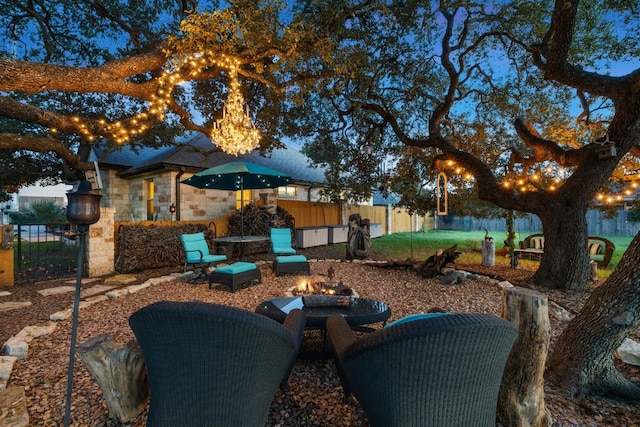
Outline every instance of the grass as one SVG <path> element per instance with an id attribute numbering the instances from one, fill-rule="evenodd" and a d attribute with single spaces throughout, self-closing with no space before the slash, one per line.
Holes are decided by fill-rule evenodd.
<path id="1" fill-rule="evenodd" d="M 411 257 L 417 260 L 425 260 L 435 253 L 436 249 L 445 249 L 457 244 L 462 254 L 459 258 L 459 262 L 472 263 L 481 263 L 481 244 L 485 236 L 485 231 L 430 230 L 426 232 L 406 232 L 387 235 L 372 240 L 371 253 L 377 256 L 392 260 L 405 260 Z M 633 236 L 602 236 L 614 242 L 616 249 L 608 269 L 599 269 L 599 277 L 606 278 L 612 272 L 631 242 Z M 506 236 L 506 232 L 502 231 L 489 233 L 496 242 L 496 251 L 503 247 L 502 242 Z M 496 256 L 496 265 L 509 266 L 509 258 Z M 522 260 L 522 262 L 529 263 L 536 265 L 537 261 Z M 519 239 L 527 236 L 523 235 Z"/>

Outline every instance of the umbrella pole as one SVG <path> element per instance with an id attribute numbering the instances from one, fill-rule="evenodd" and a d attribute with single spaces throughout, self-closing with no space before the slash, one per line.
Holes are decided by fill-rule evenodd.
<path id="1" fill-rule="evenodd" d="M 241 212 L 241 239 L 245 238 L 244 237 L 244 229 L 243 231 L 244 223 L 244 191 L 243 182 L 243 178 L 242 176 L 240 181 L 241 195 L 241 208 L 240 206 Z"/>

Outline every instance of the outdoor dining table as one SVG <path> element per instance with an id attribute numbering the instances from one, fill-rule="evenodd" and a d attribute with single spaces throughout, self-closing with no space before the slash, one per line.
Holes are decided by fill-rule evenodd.
<path id="1" fill-rule="evenodd" d="M 227 236 L 217 237 L 213 239 L 216 243 L 231 243 L 239 245 L 239 260 L 244 262 L 244 249 L 246 244 L 266 241 L 270 240 L 268 236 L 262 236 L 246 235 L 244 236 Z"/>

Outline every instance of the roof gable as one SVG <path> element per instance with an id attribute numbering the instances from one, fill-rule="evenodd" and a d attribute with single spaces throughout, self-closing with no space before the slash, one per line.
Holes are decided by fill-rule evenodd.
<path id="1" fill-rule="evenodd" d="M 201 133 L 188 133 L 183 141 L 177 140 L 178 145 L 155 148 L 146 147 L 139 149 L 137 153 L 132 149 L 126 147 L 117 151 L 106 153 L 103 147 L 94 147 L 95 158 L 99 160 L 101 167 L 118 169 L 122 178 L 128 178 L 155 171 L 187 169 L 194 172 L 240 159 L 250 161 L 285 173 L 292 177 L 294 183 L 325 183 L 324 169 L 312 166 L 308 157 L 297 150 L 288 147 L 275 149 L 266 156 L 261 155 L 259 151 L 243 154 L 236 157 L 222 152 L 212 152 L 207 155 L 202 153 L 215 149 L 210 138 Z"/>

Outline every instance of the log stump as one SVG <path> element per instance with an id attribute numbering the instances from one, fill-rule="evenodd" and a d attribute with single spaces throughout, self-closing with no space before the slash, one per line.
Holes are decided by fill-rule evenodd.
<path id="1" fill-rule="evenodd" d="M 370 229 L 370 219 L 362 219 L 359 214 L 353 214 L 349 216 L 348 232 L 346 250 L 346 260 L 359 259 L 364 259 L 368 258 L 371 244 Z"/>
<path id="2" fill-rule="evenodd" d="M 131 340 L 123 348 L 115 349 L 110 334 L 102 334 L 86 341 L 78 346 L 77 353 L 93 377 L 98 383 L 101 389 L 109 411 L 109 417 L 120 423 L 125 423 L 133 419 L 141 413 L 146 407 L 150 393 L 146 368 L 141 350 L 136 340 Z"/>
<path id="3" fill-rule="evenodd" d="M 482 243 L 482 258 L 481 262 L 482 266 L 495 266 L 495 241 L 486 239 Z"/>
<path id="4" fill-rule="evenodd" d="M 455 264 L 455 260 L 461 255 L 461 252 L 457 250 L 457 243 L 455 245 L 444 250 L 438 250 L 435 255 L 430 257 L 417 268 L 417 274 L 423 278 L 432 278 L 443 275 L 443 269 L 450 264 Z"/>
<path id="5" fill-rule="evenodd" d="M 546 296 L 530 289 L 514 287 L 506 289 L 503 295 L 502 317 L 514 324 L 519 332 L 506 364 L 500 389 L 497 412 L 497 420 L 501 425 L 513 427 L 523 427 L 530 426 L 534 427 L 551 426 L 551 417 L 544 404 L 544 371 L 550 336 L 550 326 L 548 312 L 548 301 Z"/>

